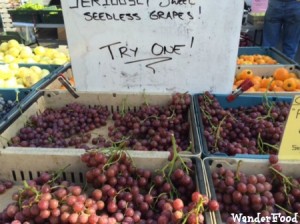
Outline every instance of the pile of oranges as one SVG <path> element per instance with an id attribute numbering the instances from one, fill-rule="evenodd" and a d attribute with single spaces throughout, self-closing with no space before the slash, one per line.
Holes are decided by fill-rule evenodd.
<path id="1" fill-rule="evenodd" d="M 233 89 L 237 88 L 245 79 L 250 79 L 254 85 L 245 92 L 264 92 L 268 91 L 279 92 L 300 92 L 300 80 L 295 73 L 290 72 L 286 68 L 282 67 L 281 68 L 277 68 L 274 72 L 272 76 L 268 77 L 264 77 L 254 74 L 252 70 L 251 69 L 247 69 L 243 70 L 238 74 L 236 75 L 233 87 Z"/>
<path id="2" fill-rule="evenodd" d="M 271 65 L 279 63 L 276 60 L 269 56 L 265 55 L 257 54 L 253 54 L 255 55 L 240 55 L 237 60 L 237 65 L 256 65 L 269 64 Z"/>

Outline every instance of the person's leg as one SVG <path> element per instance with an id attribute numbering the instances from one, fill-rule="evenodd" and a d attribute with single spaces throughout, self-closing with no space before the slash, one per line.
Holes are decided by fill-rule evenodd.
<path id="1" fill-rule="evenodd" d="M 286 16 L 283 27 L 283 46 L 282 44 L 283 49 L 283 53 L 287 56 L 292 59 L 294 59 L 297 52 L 300 40 L 300 2 L 298 1 L 295 1 L 291 2 L 286 2 L 285 14 Z"/>
<path id="2" fill-rule="evenodd" d="M 265 15 L 263 31 L 263 37 L 262 46 L 265 47 L 276 47 L 280 39 L 280 35 L 282 26 L 283 13 L 282 6 L 283 2 L 281 1 L 273 0 L 269 0 L 269 3 L 268 8 Z"/>

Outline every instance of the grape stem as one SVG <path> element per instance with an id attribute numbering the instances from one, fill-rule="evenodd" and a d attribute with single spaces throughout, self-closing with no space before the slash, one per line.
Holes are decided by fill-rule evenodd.
<path id="1" fill-rule="evenodd" d="M 284 208 L 277 204 L 275 204 L 276 207 L 282 210 L 288 214 L 290 215 L 294 215 L 292 212 Z M 299 220 L 300 216 L 299 215 L 296 216 Z"/>
<path id="2" fill-rule="evenodd" d="M 261 137 L 260 133 L 259 132 L 257 139 L 257 143 L 260 154 L 266 154 L 265 147 L 266 146 L 273 149 L 273 150 L 278 151 L 279 151 L 279 150 L 278 146 L 269 144 L 269 143 L 264 142 L 262 138 Z"/>
<path id="3" fill-rule="evenodd" d="M 236 180 L 240 181 L 240 171 L 242 160 L 239 160 L 237 165 L 236 174 L 235 176 Z"/>
<path id="4" fill-rule="evenodd" d="M 270 166 L 269 169 L 270 169 L 274 172 L 282 177 L 286 183 L 293 187 L 299 187 L 290 182 L 289 178 L 282 173 L 277 170 L 272 166 Z"/>
<path id="5" fill-rule="evenodd" d="M 217 148 L 217 144 L 219 139 L 221 138 L 220 135 L 221 130 L 222 126 L 222 125 L 227 117 L 229 115 L 227 115 L 223 117 L 221 121 L 220 121 L 218 126 L 217 127 L 215 137 L 215 148 Z"/>

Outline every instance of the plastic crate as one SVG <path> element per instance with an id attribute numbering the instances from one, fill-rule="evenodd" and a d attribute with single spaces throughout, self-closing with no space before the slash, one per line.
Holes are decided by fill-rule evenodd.
<path id="1" fill-rule="evenodd" d="M 48 24 L 64 24 L 63 14 L 62 10 L 40 10 L 39 13 L 39 15 L 41 23 Z"/>
<path id="2" fill-rule="evenodd" d="M 201 148 L 203 157 L 212 156 L 228 157 L 245 158 L 267 158 L 270 156 L 266 154 L 237 154 L 234 156 L 230 156 L 224 153 L 219 152 L 217 153 L 213 153 L 209 152 L 206 140 L 203 133 L 204 129 L 202 118 L 202 114 L 200 110 L 200 106 L 199 104 L 198 97 L 204 94 L 194 94 L 193 97 L 195 113 L 195 117 L 196 125 L 193 127 L 196 127 L 195 134 L 195 144 L 199 144 L 198 148 Z M 214 94 L 220 104 L 224 109 L 233 108 L 237 108 L 241 106 L 248 107 L 256 105 L 261 104 L 265 101 L 264 97 L 260 95 L 241 95 L 231 102 L 228 102 L 226 98 L 229 95 L 223 94 Z M 285 102 L 292 103 L 294 97 L 290 96 L 267 96 L 267 100 L 270 102 Z"/>
<path id="3" fill-rule="evenodd" d="M 65 65 L 54 65 L 36 64 L 19 64 L 19 67 L 27 67 L 36 66 L 41 68 L 42 69 L 47 69 L 49 72 L 49 74 L 30 87 L 26 88 L 20 88 L 18 89 L 27 90 L 37 90 L 43 88 L 49 84 L 49 82 L 53 81 L 60 73 L 66 70 L 70 67 L 70 63 L 69 63 Z M 14 88 L 0 88 L 0 90 L 4 90 L 9 89 L 14 90 Z M 3 65 L 1 62 L 0 65 Z"/>
<path id="4" fill-rule="evenodd" d="M 297 62 L 289 58 L 277 49 L 272 47 L 271 48 L 259 47 L 239 47 L 238 52 L 238 56 L 243 55 L 251 55 L 258 54 L 270 56 L 278 62 L 278 64 L 270 65 L 265 64 L 259 65 L 237 65 L 237 69 L 236 67 L 237 72 L 244 69 L 251 69 L 256 67 L 275 68 L 280 67 L 284 67 L 288 69 L 294 69 L 295 65 L 297 65 Z"/>
<path id="5" fill-rule="evenodd" d="M 251 70 L 255 75 L 263 77 L 272 77 L 274 72 L 277 68 L 271 67 L 253 67 Z M 300 92 L 296 91 L 285 91 L 279 92 L 269 91 L 268 90 L 267 95 L 272 96 L 290 96 L 299 95 Z M 300 80 L 300 69 L 298 65 L 297 65 L 293 68 L 288 71 L 294 73 Z M 264 92 L 245 92 L 242 94 L 247 95 L 257 95 L 261 96 L 266 93 Z M 237 72 L 236 76 L 238 74 Z"/>
<path id="6" fill-rule="evenodd" d="M 172 95 L 168 94 L 164 94 L 160 95 L 156 94 L 133 94 L 90 92 L 76 92 L 79 97 L 75 98 L 66 90 L 49 91 L 45 90 L 46 91 L 39 91 L 35 94 L 31 96 L 31 99 L 21 106 L 22 113 L 15 115 L 13 119 L 3 125 L 0 131 L 2 132 L 3 139 L 10 139 L 17 134 L 18 130 L 23 127 L 30 116 L 36 114 L 43 112 L 47 108 L 60 108 L 71 103 L 76 103 L 89 106 L 100 105 L 105 106 L 110 112 L 119 111 L 124 107 L 124 100 L 126 100 L 126 105 L 125 110 L 137 110 L 145 101 L 150 105 L 158 105 L 163 106 L 168 104 L 172 100 Z M 183 154 L 187 156 L 194 156 L 199 157 L 201 152 L 197 145 L 194 144 L 193 125 L 195 124 L 194 117 L 191 113 L 193 106 L 191 105 L 187 115 L 190 126 L 189 135 L 189 139 L 192 145 L 192 152 L 187 152 L 183 151 Z M 106 137 L 108 133 L 107 127 L 112 124 L 112 120 L 107 120 L 108 126 L 96 129 L 97 134 L 101 134 Z M 9 142 L 5 140 L 0 142 L 0 147 L 7 147 Z M 162 151 L 153 151 L 153 153 L 159 154 Z"/>
<path id="7" fill-rule="evenodd" d="M 62 173 L 62 177 L 66 180 L 71 181 L 77 184 L 84 185 L 85 183 L 85 173 L 89 168 L 81 161 L 80 156 L 86 151 L 82 150 L 74 150 L 70 149 L 68 150 L 54 149 L 36 148 L 31 150 L 27 150 L 23 148 L 18 148 L 14 149 L 8 149 L 0 150 L 0 162 L 1 166 L 0 173 L 0 178 L 16 182 L 16 185 L 11 189 L 7 190 L 4 194 L 0 194 L 0 212 L 11 202 L 11 194 L 20 188 L 19 187 L 24 180 L 31 180 L 39 176 L 43 172 L 50 172 L 59 170 L 69 165 L 67 169 Z M 148 169 L 152 171 L 156 171 L 162 169 L 169 161 L 168 159 L 169 153 L 165 152 L 160 154 L 155 154 L 147 152 L 134 152 L 130 151 L 129 155 L 133 161 L 134 165 L 138 168 Z M 207 191 L 206 180 L 204 176 L 202 161 L 198 158 L 185 158 L 186 161 L 191 160 L 195 167 L 196 172 L 194 178 L 198 190 L 203 194 L 207 195 Z M 205 219 L 207 224 L 214 223 L 211 218 L 212 216 L 211 212 L 205 212 Z"/>
<path id="8" fill-rule="evenodd" d="M 212 175 L 212 171 L 216 170 L 217 168 L 222 167 L 235 171 L 237 168 L 239 161 L 240 163 L 239 171 L 244 173 L 248 175 L 255 174 L 262 174 L 266 175 L 270 173 L 269 168 L 270 164 L 268 159 L 242 159 L 242 160 L 235 158 L 208 157 L 203 160 L 204 168 L 205 175 L 207 183 L 206 183 L 208 195 L 213 199 L 217 199 L 215 189 L 213 184 Z M 282 168 L 285 175 L 293 177 L 299 177 L 298 170 L 299 162 L 296 161 L 292 162 L 278 162 Z M 214 212 L 214 218 L 218 224 L 222 224 L 221 213 L 220 215 L 220 211 Z"/>
<path id="9" fill-rule="evenodd" d="M 37 10 L 8 10 L 8 12 L 10 15 L 13 22 L 32 23 L 39 23 L 40 21 Z"/>

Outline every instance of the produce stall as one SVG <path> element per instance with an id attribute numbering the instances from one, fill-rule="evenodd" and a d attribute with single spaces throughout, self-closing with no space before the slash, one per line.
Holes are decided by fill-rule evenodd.
<path id="1" fill-rule="evenodd" d="M 41 9 L 20 10 L 30 14 L 30 21 L 21 20 L 13 22 L 32 24 L 35 29 L 41 23 L 48 25 L 61 23 L 56 21 L 62 16 L 68 39 L 68 45 L 55 48 L 39 46 L 25 46 L 13 40 L 8 40 L 0 45 L 0 60 L 3 64 L 3 87 L 0 105 L 12 106 L 2 119 L 0 127 L 0 223 L 22 224 L 35 223 L 77 223 L 100 224 L 104 223 L 217 224 L 268 220 L 272 222 L 299 222 L 300 185 L 297 173 L 299 152 L 298 103 L 300 87 L 299 66 L 276 49 L 269 49 L 258 47 L 238 48 L 243 12 L 242 2 L 237 0 L 217 2 L 173 1 L 163 0 L 158 2 L 140 1 L 62 1 L 62 10 L 52 12 Z M 34 79 L 36 75 L 27 71 L 38 72 L 39 79 L 26 87 L 23 80 Z M 18 82 L 19 86 L 8 87 L 11 78 Z M 42 69 L 46 69 L 50 72 L 42 76 Z"/>

